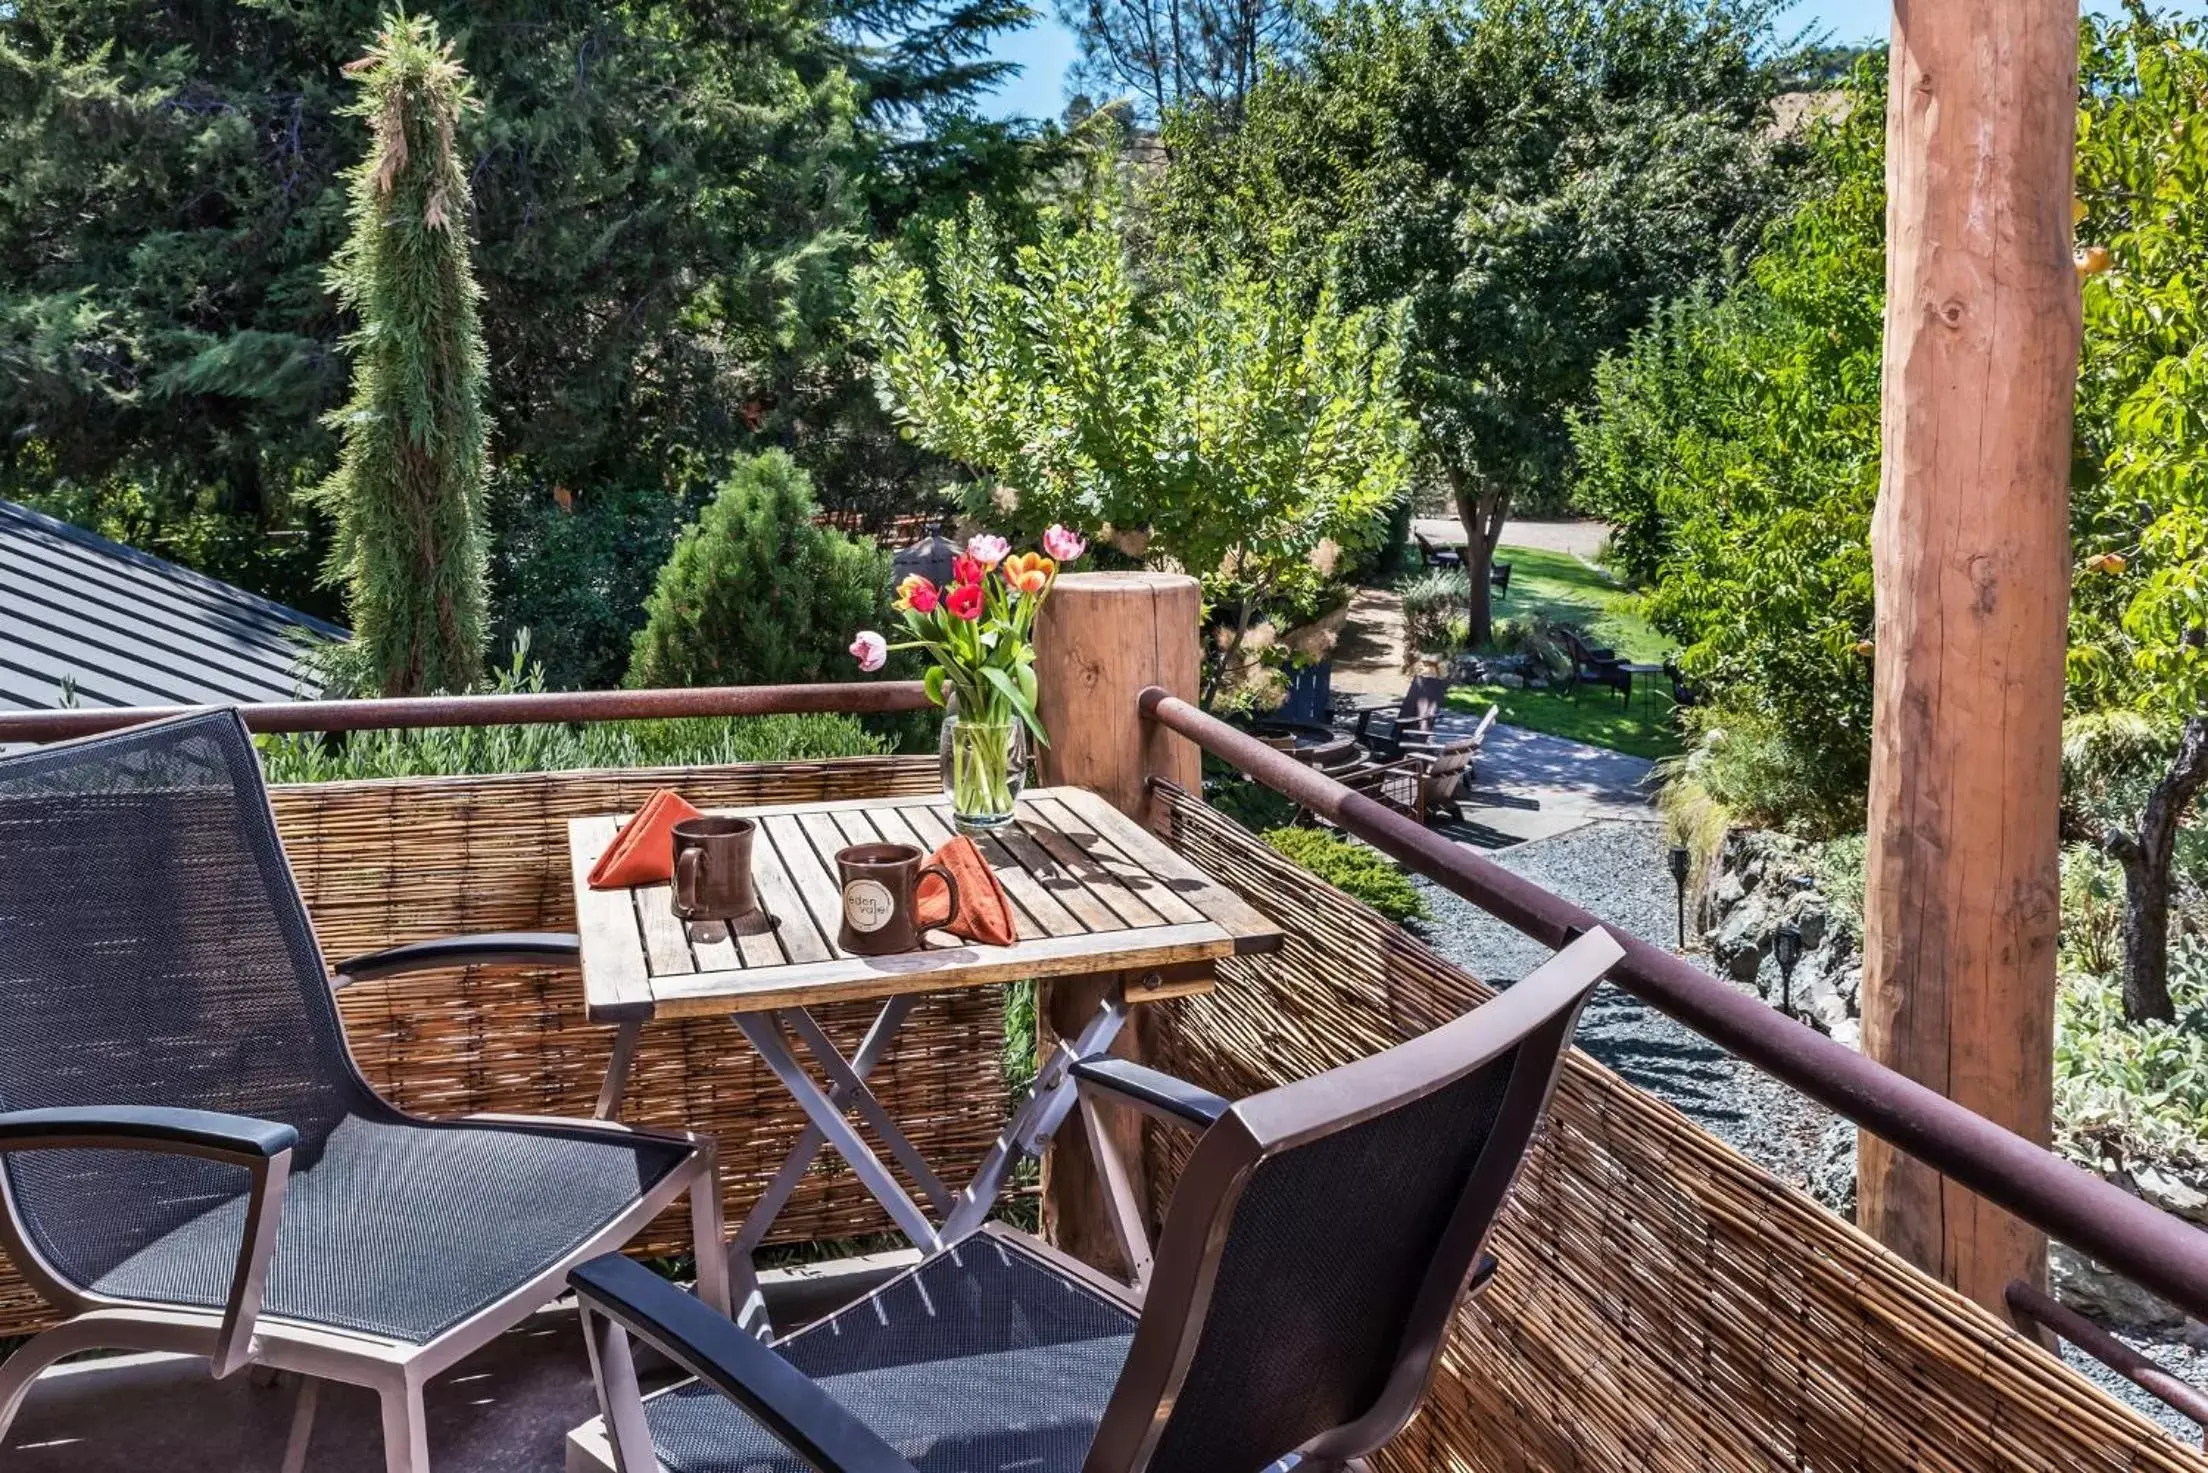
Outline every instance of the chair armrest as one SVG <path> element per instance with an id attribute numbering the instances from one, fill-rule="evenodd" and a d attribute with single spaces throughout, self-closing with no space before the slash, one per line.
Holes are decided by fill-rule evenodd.
<path id="1" fill-rule="evenodd" d="M 651 1345 L 728 1398 L 811 1467 L 823 1473 L 916 1473 L 909 1463 L 812 1380 L 758 1340 L 690 1294 L 616 1253 L 579 1264 L 568 1275 L 569 1286 L 594 1310 Z"/>
<path id="2" fill-rule="evenodd" d="M 1107 1093 L 1163 1120 L 1201 1129 L 1209 1127 L 1231 1108 L 1230 1102 L 1202 1088 L 1127 1059 L 1101 1055 L 1075 1062 L 1069 1070 L 1081 1088 Z"/>
<path id="3" fill-rule="evenodd" d="M 297 1131 L 290 1125 L 256 1118 L 194 1109 L 139 1106 L 93 1106 L 37 1109 L 0 1113 L 0 1149 L 98 1148 L 167 1150 L 248 1164 L 271 1159 L 297 1145 Z"/>
<path id="4" fill-rule="evenodd" d="M 244 1167 L 252 1178 L 242 1238 L 223 1315 L 209 1358 L 214 1376 L 226 1377 L 249 1361 L 269 1265 L 272 1258 L 297 1131 L 290 1125 L 251 1117 L 185 1108 L 119 1105 L 31 1109 L 0 1114 L 0 1152 L 47 1149 L 126 1149 L 195 1156 Z"/>
<path id="5" fill-rule="evenodd" d="M 444 966 L 518 962 L 525 963 L 580 965 L 580 939 L 576 934 L 543 932 L 493 932 L 449 936 L 395 946 L 349 958 L 336 965 L 337 985 Z"/>

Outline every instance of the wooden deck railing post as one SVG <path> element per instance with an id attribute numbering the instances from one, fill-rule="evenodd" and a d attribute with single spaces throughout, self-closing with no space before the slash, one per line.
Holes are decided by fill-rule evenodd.
<path id="1" fill-rule="evenodd" d="M 2050 1139 L 2053 1006 L 2058 918 L 2057 819 L 2068 565 L 2068 479 L 2081 310 L 2070 244 L 2078 7 L 2074 0 L 1898 0 L 1890 66 L 1888 243 L 1882 482 L 1872 532 L 1876 580 L 1875 707 L 1870 783 L 1864 1043 L 1870 1056 L 2037 1143 Z M 1860 1222 L 1883 1242 L 1999 1313 L 2008 1281 L 2045 1282 L 2045 1237 L 1867 1131 L 1861 1137 Z"/>
<path id="2" fill-rule="evenodd" d="M 1200 789 L 1200 754 L 1191 742 L 1139 717 L 1137 695 L 1154 684 L 1192 701 L 1199 694 L 1201 594 L 1196 579 L 1177 575 L 1131 572 L 1066 574 L 1059 579 L 1036 633 L 1041 716 L 1052 742 L 1037 755 L 1043 782 L 1088 787 L 1134 818 L 1159 827 L 1146 790 L 1147 778 L 1162 775 L 1192 790 Z M 1077 1113 L 1057 1133 L 1043 1163 L 1043 1227 L 1050 1240 L 1093 1265 L 1123 1269 L 1106 1202 Z M 1076 1035 L 1097 1010 L 1118 979 L 1101 976 L 1058 980 L 1045 986 L 1038 1004 L 1040 1045 Z M 1142 1127 L 1130 1111 L 1116 1144 L 1129 1164 L 1141 1162 Z M 1139 1009 L 1112 1051 L 1131 1057 L 1141 1055 Z M 1138 1191 L 1147 1173 L 1132 1172 Z"/>

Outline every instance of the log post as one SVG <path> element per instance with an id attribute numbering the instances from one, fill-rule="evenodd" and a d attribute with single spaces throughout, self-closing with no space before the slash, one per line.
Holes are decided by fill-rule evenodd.
<path id="1" fill-rule="evenodd" d="M 1200 786 L 1200 754 L 1192 744 L 1140 719 L 1136 695 L 1152 683 L 1191 701 L 1199 694 L 1201 596 L 1198 581 L 1185 576 L 1137 572 L 1064 574 L 1059 579 L 1035 631 L 1040 715 L 1051 740 L 1037 755 L 1042 782 L 1088 787 L 1137 820 L 1159 828 L 1145 784 L 1151 775 L 1163 776 L 1195 791 Z M 1043 1162 L 1043 1225 L 1046 1236 L 1061 1248 L 1106 1271 L 1125 1272 L 1078 1112 L 1058 1130 Z M 1047 982 L 1038 1001 L 1038 1044 L 1046 1050 L 1060 1037 L 1074 1037 L 1119 980 L 1105 975 Z M 1140 1119 L 1117 1111 L 1117 1144 L 1140 1192 L 1145 1182 Z M 1142 1010 L 1137 1010 L 1112 1052 L 1140 1057 Z"/>
<path id="2" fill-rule="evenodd" d="M 1875 703 L 1869 795 L 1864 1044 L 1870 1056 L 2031 1139 L 2049 1141 L 2058 891 L 2057 815 L 2068 571 L 2068 477 L 2081 309 L 2070 244 L 2078 7 L 2074 0 L 1896 0 L 1890 80 L 1882 482 L 1871 534 L 1876 582 Z M 1886 1244 L 1999 1313 L 2008 1280 L 2045 1283 L 2045 1238 L 1866 1133 L 1860 1137 L 1860 1223 Z"/>

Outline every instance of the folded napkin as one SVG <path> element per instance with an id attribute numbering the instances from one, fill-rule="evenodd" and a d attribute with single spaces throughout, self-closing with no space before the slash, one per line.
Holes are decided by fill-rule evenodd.
<path id="1" fill-rule="evenodd" d="M 946 929 L 962 938 L 993 945 L 1010 946 L 1018 939 L 1010 902 L 1001 883 L 970 837 L 958 835 L 930 855 L 927 863 L 940 865 L 956 878 L 960 904 L 957 914 L 950 914 L 949 890 L 938 875 L 923 875 L 915 895 L 916 918 L 922 929 Z"/>
<path id="2" fill-rule="evenodd" d="M 589 873 L 586 881 L 592 889 L 607 890 L 670 882 L 673 876 L 673 825 L 703 814 L 669 788 L 655 791 L 616 836 Z"/>

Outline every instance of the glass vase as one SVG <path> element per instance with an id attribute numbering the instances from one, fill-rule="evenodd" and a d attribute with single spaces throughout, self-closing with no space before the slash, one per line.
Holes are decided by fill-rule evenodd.
<path id="1" fill-rule="evenodd" d="M 969 721 L 952 712 L 943 719 L 940 753 L 941 782 L 958 830 L 968 833 L 987 833 L 1012 821 L 1016 802 L 1024 786 L 1028 760 L 1025 728 L 1016 720 Z"/>

